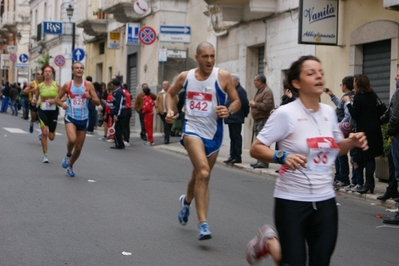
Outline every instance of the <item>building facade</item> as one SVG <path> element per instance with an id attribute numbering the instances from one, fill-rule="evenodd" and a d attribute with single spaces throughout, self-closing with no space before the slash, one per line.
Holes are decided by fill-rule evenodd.
<path id="1" fill-rule="evenodd" d="M 280 102 L 284 76 L 291 63 L 302 55 L 311 54 L 320 58 L 326 73 L 327 86 L 337 95 L 341 95 L 339 84 L 344 76 L 362 73 L 369 75 L 373 87 L 384 102 L 388 102 L 395 89 L 394 78 L 398 66 L 399 0 L 368 0 L 358 1 L 338 0 L 338 45 L 298 44 L 300 0 L 294 0 L 80 0 L 0 0 L 1 25 L 0 30 L 1 67 L 2 81 L 13 81 L 31 78 L 38 65 L 36 61 L 46 54 L 50 56 L 50 65 L 54 66 L 57 72 L 56 80 L 61 83 L 69 79 L 72 59 L 72 39 L 75 39 L 75 48 L 84 48 L 85 56 L 82 61 L 86 68 L 86 75 L 91 75 L 95 81 L 108 83 L 114 75 L 127 85 L 133 97 L 141 90 L 141 83 L 148 83 L 154 93 L 158 92 L 163 80 L 173 81 L 180 72 L 195 67 L 195 48 L 203 40 L 213 43 L 217 52 L 216 65 L 240 76 L 241 83 L 247 91 L 249 100 L 254 97 L 256 90 L 253 85 L 253 77 L 260 72 L 266 75 L 268 85 L 273 90 L 276 104 Z M 40 35 L 42 21 L 62 21 L 64 32 L 60 35 Z M 244 146 L 249 149 L 252 139 L 253 120 L 248 117 L 243 128 Z M 133 34 L 136 40 L 142 28 L 153 29 L 143 35 L 150 39 L 145 42 L 132 43 L 126 40 Z M 18 59 L 21 54 L 29 55 L 29 62 L 10 61 L 9 57 L 14 52 Z M 53 58 L 62 54 L 66 61 L 63 67 L 56 66 Z M 178 30 L 183 30 L 183 34 L 176 36 L 177 32 L 167 32 L 168 27 Z M 133 128 L 140 128 L 137 116 L 132 121 Z M 328 96 L 322 95 L 321 102 L 332 104 Z M 68 18 L 67 9 L 71 4 L 74 14 Z M 160 122 L 156 121 L 156 130 L 160 131 Z M 227 127 L 224 142 L 228 143 Z M 73 25 L 77 26 L 73 36 Z M 133 28 L 136 32 L 129 32 Z"/>

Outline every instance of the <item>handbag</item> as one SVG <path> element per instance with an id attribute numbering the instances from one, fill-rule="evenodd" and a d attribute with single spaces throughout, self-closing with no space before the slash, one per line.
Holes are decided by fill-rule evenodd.
<path id="1" fill-rule="evenodd" d="M 385 103 L 382 102 L 376 93 L 375 94 L 377 101 L 376 111 L 378 116 L 379 117 L 383 116 L 387 109 L 388 109 Z"/>

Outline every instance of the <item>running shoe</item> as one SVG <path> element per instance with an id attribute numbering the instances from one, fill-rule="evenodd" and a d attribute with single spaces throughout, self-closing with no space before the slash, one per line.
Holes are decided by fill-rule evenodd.
<path id="1" fill-rule="evenodd" d="M 29 132 L 32 133 L 33 133 L 33 130 L 34 124 L 35 123 L 31 122 L 29 128 Z"/>
<path id="2" fill-rule="evenodd" d="M 75 172 L 74 174 L 72 166 L 68 166 L 66 170 L 67 175 L 70 177 L 74 177 L 75 176 Z"/>
<path id="3" fill-rule="evenodd" d="M 103 136 L 104 137 L 100 137 L 99 140 L 104 141 L 108 140 L 107 139 L 107 138 Z"/>
<path id="4" fill-rule="evenodd" d="M 184 203 L 186 198 L 186 195 L 181 195 L 179 199 L 181 207 L 181 211 L 180 209 L 178 216 L 178 219 L 181 225 L 185 226 L 187 224 L 189 215 L 190 215 L 190 208 L 191 204 L 189 205 L 187 205 Z"/>
<path id="5" fill-rule="evenodd" d="M 116 140 L 110 138 L 106 140 L 108 143 L 114 143 L 115 141 Z"/>
<path id="6" fill-rule="evenodd" d="M 42 162 L 45 163 L 49 163 L 49 161 L 47 155 L 44 155 L 43 158 Z"/>
<path id="7" fill-rule="evenodd" d="M 62 166 L 63 168 L 67 168 L 69 164 L 71 157 L 66 155 L 63 161 L 62 162 Z"/>
<path id="8" fill-rule="evenodd" d="M 277 238 L 275 231 L 268 225 L 265 225 L 260 228 L 258 233 L 254 238 L 250 240 L 246 247 L 246 249 L 245 253 L 247 262 L 251 265 L 256 264 L 260 260 L 267 257 L 269 253 L 269 252 L 266 241 L 269 239 L 273 238 Z"/>
<path id="9" fill-rule="evenodd" d="M 198 240 L 207 240 L 212 238 L 212 235 L 208 225 L 207 222 L 203 222 L 198 225 Z"/>
<path id="10" fill-rule="evenodd" d="M 41 132 L 38 136 L 39 140 L 43 139 L 42 138 L 42 134 Z"/>

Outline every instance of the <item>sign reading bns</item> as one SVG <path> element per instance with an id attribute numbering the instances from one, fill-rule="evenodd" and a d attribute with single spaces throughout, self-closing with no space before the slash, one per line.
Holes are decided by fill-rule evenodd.
<path id="1" fill-rule="evenodd" d="M 63 22 L 55 21 L 43 21 L 42 24 L 42 30 L 43 34 L 62 35 L 63 33 Z"/>

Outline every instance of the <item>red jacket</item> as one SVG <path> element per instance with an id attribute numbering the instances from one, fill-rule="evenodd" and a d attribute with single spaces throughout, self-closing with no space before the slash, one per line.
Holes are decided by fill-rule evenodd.
<path id="1" fill-rule="evenodd" d="M 153 113 L 153 108 L 155 105 L 155 103 L 153 99 L 149 96 L 144 96 L 143 101 L 143 107 L 142 112 L 144 115 Z"/>

